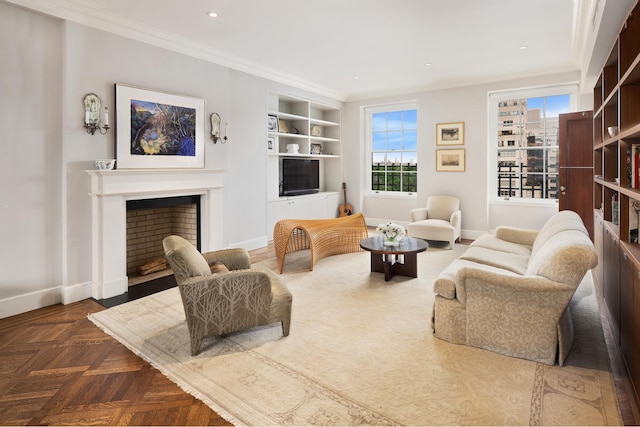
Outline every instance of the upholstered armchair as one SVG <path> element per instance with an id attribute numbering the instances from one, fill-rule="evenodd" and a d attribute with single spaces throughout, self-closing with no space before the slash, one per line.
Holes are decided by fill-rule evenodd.
<path id="1" fill-rule="evenodd" d="M 410 222 L 407 227 L 408 231 L 408 236 L 427 240 L 442 241 L 449 241 L 450 249 L 454 249 L 454 244 L 461 236 L 461 212 L 459 209 L 459 199 L 455 197 L 446 195 L 435 195 L 428 198 L 426 208 L 421 208 L 413 209 L 410 213 Z"/>
<path id="2" fill-rule="evenodd" d="M 236 248 L 209 252 L 202 254 L 188 241 L 178 236 L 168 236 L 163 241 L 165 255 L 175 275 L 183 302 L 191 343 L 192 356 L 198 354 L 205 337 L 218 336 L 280 321 L 284 337 L 289 334 L 292 300 L 292 296 L 286 286 L 275 274 L 268 270 L 251 269 L 250 260 L 247 250 Z"/>

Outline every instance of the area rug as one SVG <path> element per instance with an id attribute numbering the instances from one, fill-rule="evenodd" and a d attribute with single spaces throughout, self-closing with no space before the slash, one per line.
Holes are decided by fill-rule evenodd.
<path id="1" fill-rule="evenodd" d="M 396 276 L 386 283 L 381 273 L 370 273 L 369 253 L 364 252 L 334 256 L 319 260 L 309 272 L 309 253 L 304 251 L 288 255 L 282 277 L 293 294 L 293 312 L 290 336 L 282 337 L 280 325 L 266 326 L 207 341 L 204 351 L 195 357 L 191 357 L 188 334 L 178 289 L 172 289 L 91 315 L 91 320 L 188 392 L 200 399 L 225 418 L 236 425 L 621 425 L 621 420 L 598 313 L 597 300 L 590 274 L 583 281 L 571 303 L 576 332 L 576 341 L 564 367 L 544 365 L 438 340 L 431 334 L 430 319 L 433 300 L 432 284 L 438 273 L 467 247 L 457 244 L 455 250 L 430 249 L 418 256 L 419 278 Z M 268 260 L 256 266 L 276 270 L 276 260 Z"/>

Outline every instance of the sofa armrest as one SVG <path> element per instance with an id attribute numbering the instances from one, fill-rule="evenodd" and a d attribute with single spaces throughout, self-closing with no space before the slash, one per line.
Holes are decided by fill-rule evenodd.
<path id="1" fill-rule="evenodd" d="M 450 218 L 450 222 L 452 226 L 458 230 L 462 229 L 461 228 L 461 210 L 457 210 L 452 213 L 452 214 Z"/>
<path id="2" fill-rule="evenodd" d="M 478 347 L 510 356 L 523 358 L 551 365 L 555 363 L 558 352 L 559 322 L 568 307 L 575 290 L 574 286 L 556 282 L 540 276 L 506 276 L 469 268 L 460 271 L 457 278 L 465 292 L 457 291 L 465 296 L 466 345 Z"/>
<path id="3" fill-rule="evenodd" d="M 428 219 L 428 209 L 426 208 L 416 208 L 410 211 L 410 218 L 411 222 L 415 222 L 423 220 Z"/>
<path id="4" fill-rule="evenodd" d="M 496 228 L 495 233 L 496 237 L 502 240 L 523 245 L 531 246 L 534 244 L 535 240 L 538 235 L 539 231 L 535 230 L 512 227 L 506 226 L 500 226 Z"/>
<path id="5" fill-rule="evenodd" d="M 247 250 L 243 248 L 233 248 L 229 249 L 226 249 L 203 253 L 203 256 L 209 265 L 213 264 L 215 262 L 222 262 L 230 270 L 239 270 L 251 268 L 250 257 Z"/>

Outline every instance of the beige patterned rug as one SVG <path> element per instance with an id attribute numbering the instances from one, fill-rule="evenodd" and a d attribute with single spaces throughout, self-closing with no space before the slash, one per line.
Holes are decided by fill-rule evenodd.
<path id="1" fill-rule="evenodd" d="M 91 315 L 95 323 L 231 422 L 238 425 L 617 425 L 621 424 L 591 277 L 582 283 L 572 302 L 577 338 L 565 367 L 549 366 L 438 340 L 431 334 L 430 317 L 433 299 L 432 284 L 437 274 L 466 247 L 458 245 L 455 251 L 432 249 L 419 255 L 419 277 L 415 279 L 397 276 L 387 283 L 379 273 L 370 273 L 369 254 L 365 252 L 328 257 L 317 262 L 313 272 L 309 272 L 309 253 L 288 254 L 283 276 L 295 299 L 290 336 L 282 338 L 280 325 L 263 327 L 223 338 L 213 338 L 201 354 L 191 358 L 189 340 L 178 289 L 169 290 Z M 276 269 L 275 260 L 268 260 L 259 265 Z"/>

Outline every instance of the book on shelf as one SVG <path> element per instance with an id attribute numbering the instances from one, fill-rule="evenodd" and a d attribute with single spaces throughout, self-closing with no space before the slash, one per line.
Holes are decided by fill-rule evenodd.
<path id="1" fill-rule="evenodd" d="M 640 189 L 640 144 L 633 144 L 628 148 L 627 153 L 627 172 L 629 187 L 635 189 Z"/>

